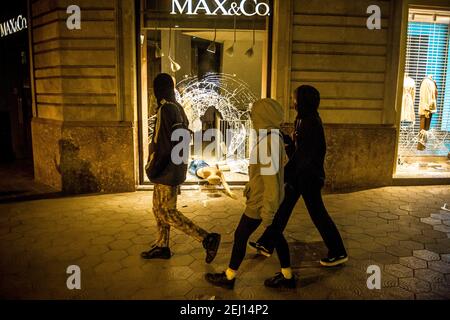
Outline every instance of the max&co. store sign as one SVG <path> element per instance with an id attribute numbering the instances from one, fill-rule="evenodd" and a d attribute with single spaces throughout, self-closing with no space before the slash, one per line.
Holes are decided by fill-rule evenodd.
<path id="1" fill-rule="evenodd" d="M 197 15 L 200 13 L 208 15 L 238 16 L 266 16 L 270 15 L 270 8 L 268 4 L 257 0 L 243 0 L 239 1 L 219 0 L 210 1 L 204 0 L 172 0 L 172 7 L 171 14 Z"/>
<path id="2" fill-rule="evenodd" d="M 17 18 L 13 18 L 6 21 L 0 23 L 0 37 L 5 37 L 9 35 L 13 34 L 27 28 L 27 22 L 26 18 L 21 15 L 20 14 Z"/>

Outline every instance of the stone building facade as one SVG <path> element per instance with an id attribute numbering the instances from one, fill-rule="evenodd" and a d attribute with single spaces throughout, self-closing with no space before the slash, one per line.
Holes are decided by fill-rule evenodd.
<path id="1" fill-rule="evenodd" d="M 32 62 L 34 118 L 32 124 L 34 163 L 36 180 L 70 193 L 134 191 L 140 183 L 139 156 L 141 148 L 139 141 L 139 95 L 137 50 L 139 39 L 139 1 L 127 0 L 38 0 L 30 2 L 30 24 L 29 33 Z M 332 190 L 359 187 L 373 187 L 393 184 L 393 174 L 395 169 L 398 128 L 404 65 L 401 58 L 405 53 L 408 6 L 424 6 L 449 10 L 450 6 L 446 0 L 379 0 L 375 1 L 319 0 L 273 0 L 273 9 L 270 96 L 280 101 L 286 108 L 286 127 L 294 121 L 294 113 L 290 106 L 291 91 L 300 84 L 312 84 L 320 90 L 322 97 L 320 112 L 324 121 L 328 146 L 326 162 L 327 186 Z M 382 30 L 370 30 L 366 27 L 367 9 L 371 4 L 381 7 Z M 81 30 L 69 30 L 66 25 L 67 7 L 76 3 L 81 10 Z"/>

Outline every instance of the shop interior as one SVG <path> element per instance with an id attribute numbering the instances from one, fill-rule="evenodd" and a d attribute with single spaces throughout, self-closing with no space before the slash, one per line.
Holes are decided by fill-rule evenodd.
<path id="1" fill-rule="evenodd" d="M 141 31 L 141 84 L 143 100 L 142 111 L 143 126 L 142 131 L 142 163 L 144 167 L 148 156 L 148 144 L 152 135 L 152 129 L 156 108 L 156 103 L 152 89 L 152 81 L 159 72 L 171 74 L 175 79 L 177 100 L 183 107 L 189 120 L 189 129 L 193 132 L 186 183 L 196 185 L 217 185 L 227 189 L 229 185 L 245 183 L 248 179 L 248 162 L 250 155 L 251 129 L 250 112 L 252 104 L 258 99 L 266 95 L 267 71 L 267 19 L 259 17 L 204 17 L 164 16 L 164 10 L 151 6 L 145 11 Z M 149 183 L 148 179 L 144 176 L 144 183 Z"/>
<path id="2" fill-rule="evenodd" d="M 424 10 L 410 9 L 409 14 L 406 57 L 400 125 L 396 178 L 450 178 L 450 71 L 449 67 L 450 59 L 449 43 L 450 39 L 450 12 L 430 10 Z"/>

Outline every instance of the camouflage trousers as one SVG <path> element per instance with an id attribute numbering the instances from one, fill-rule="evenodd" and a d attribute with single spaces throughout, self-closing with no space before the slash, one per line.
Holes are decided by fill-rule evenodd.
<path id="1" fill-rule="evenodd" d="M 173 227 L 192 237 L 200 242 L 208 235 L 208 232 L 198 226 L 176 209 L 177 203 L 178 187 L 168 186 L 167 185 L 155 184 L 153 194 L 153 211 L 157 224 L 159 236 L 155 243 L 156 246 L 161 247 L 169 247 L 169 243 L 170 227 Z"/>

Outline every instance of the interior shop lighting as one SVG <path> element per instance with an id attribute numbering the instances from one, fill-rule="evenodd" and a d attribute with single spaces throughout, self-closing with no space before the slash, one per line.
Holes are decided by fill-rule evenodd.
<path id="1" fill-rule="evenodd" d="M 171 34 L 172 36 L 172 31 L 170 27 L 169 30 L 169 51 L 168 58 L 170 63 L 170 67 L 172 71 L 172 72 L 176 72 L 180 70 L 181 68 L 180 64 L 177 63 L 171 56 L 171 51 L 172 39 Z"/>
<path id="2" fill-rule="evenodd" d="M 228 56 L 233 57 L 234 53 L 234 46 L 236 42 L 236 16 L 234 16 L 234 38 L 232 46 L 230 47 L 225 51 Z"/>
<path id="3" fill-rule="evenodd" d="M 252 58 L 254 54 L 255 37 L 255 29 L 253 29 L 253 41 L 252 45 L 245 53 L 246 56 L 250 58 Z"/>
<path id="4" fill-rule="evenodd" d="M 215 54 L 216 52 L 216 45 L 215 40 L 216 42 L 217 29 L 214 29 L 214 39 L 210 44 L 207 49 L 208 52 Z"/>
<path id="5" fill-rule="evenodd" d="M 158 42 L 156 42 L 155 57 L 158 59 L 164 57 L 164 54 L 159 46 Z"/>
<path id="6" fill-rule="evenodd" d="M 164 53 L 162 51 L 159 45 L 157 37 L 158 37 L 158 27 L 156 24 L 155 31 L 155 57 L 156 59 L 160 59 L 160 58 L 164 57 Z"/>

